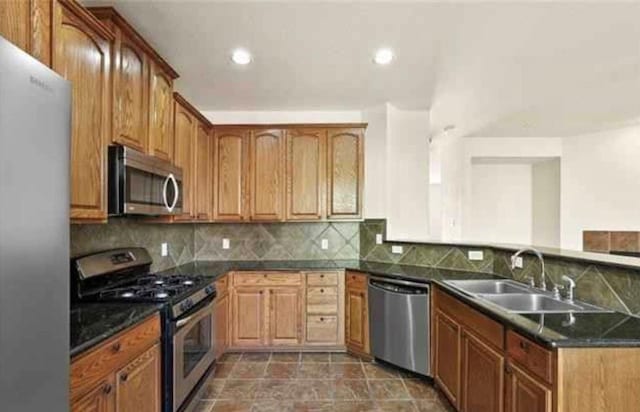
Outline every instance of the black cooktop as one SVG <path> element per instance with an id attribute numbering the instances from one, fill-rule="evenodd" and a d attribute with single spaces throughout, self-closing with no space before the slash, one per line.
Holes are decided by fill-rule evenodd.
<path id="1" fill-rule="evenodd" d="M 168 301 L 181 296 L 200 289 L 209 282 L 204 276 L 196 275 L 172 275 L 166 276 L 155 274 L 147 274 L 133 277 L 131 281 L 118 284 L 110 287 L 102 288 L 95 297 L 99 300 L 115 300 L 132 301 L 161 302 Z"/>

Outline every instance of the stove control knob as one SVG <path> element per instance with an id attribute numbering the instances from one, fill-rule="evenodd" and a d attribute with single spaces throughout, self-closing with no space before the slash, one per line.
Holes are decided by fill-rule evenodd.
<path id="1" fill-rule="evenodd" d="M 205 293 L 208 295 L 212 294 L 214 291 L 214 289 L 212 285 L 207 285 L 209 286 L 205 287 Z"/>

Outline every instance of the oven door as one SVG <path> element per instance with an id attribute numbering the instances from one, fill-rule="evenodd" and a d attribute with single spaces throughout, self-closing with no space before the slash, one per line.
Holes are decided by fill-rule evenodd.
<path id="1" fill-rule="evenodd" d="M 212 302 L 195 313 L 175 322 L 176 331 L 173 338 L 173 411 L 177 410 L 202 378 L 215 359 L 214 350 L 214 303 Z"/>

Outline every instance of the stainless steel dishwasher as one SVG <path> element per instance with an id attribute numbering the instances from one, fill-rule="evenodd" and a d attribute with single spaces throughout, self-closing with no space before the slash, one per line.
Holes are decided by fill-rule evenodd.
<path id="1" fill-rule="evenodd" d="M 430 324 L 429 286 L 425 284 L 401 280 L 370 277 L 368 286 L 371 342 L 372 355 L 376 358 L 423 375 L 430 376 L 429 335 Z"/>

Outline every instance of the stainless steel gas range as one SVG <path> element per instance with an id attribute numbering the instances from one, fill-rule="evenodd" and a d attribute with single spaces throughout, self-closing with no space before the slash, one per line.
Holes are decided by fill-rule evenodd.
<path id="1" fill-rule="evenodd" d="M 203 383 L 215 363 L 214 333 L 215 329 L 214 321 L 213 302 L 216 295 L 215 284 L 212 279 L 196 275 L 166 275 L 150 273 L 152 259 L 145 248 L 126 248 L 105 251 L 74 259 L 72 263 L 72 298 L 78 301 L 103 301 L 156 302 L 161 306 L 162 330 L 163 412 L 181 411 Z"/>

